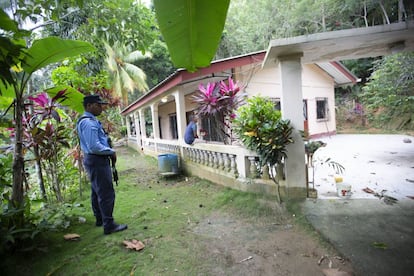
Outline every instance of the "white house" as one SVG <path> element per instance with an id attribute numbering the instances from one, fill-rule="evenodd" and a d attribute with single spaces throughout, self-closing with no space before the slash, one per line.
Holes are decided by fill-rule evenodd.
<path id="1" fill-rule="evenodd" d="M 270 41 L 269 50 L 211 62 L 210 66 L 193 73 L 180 69 L 123 110 L 122 114 L 128 120 L 128 145 L 146 154 L 156 156 L 162 153 L 173 153 L 178 156 L 180 167 L 188 173 L 208 179 L 216 183 L 242 190 L 277 194 L 290 198 L 306 198 L 307 188 L 304 143 L 300 131 L 307 131 L 310 137 L 336 133 L 335 115 L 334 86 L 355 83 L 357 79 L 338 60 L 353 59 L 383 55 L 398 51 L 409 51 L 414 49 L 414 22 L 403 23 L 331 32 Z M 191 95 L 197 90 L 200 83 L 216 82 L 226 80 L 229 76 L 243 85 L 249 96 L 261 95 L 270 97 L 276 106 L 280 105 L 283 118 L 289 119 L 295 130 L 292 134 L 295 143 L 288 145 L 288 157 L 285 162 L 285 171 L 286 179 L 277 184 L 257 177 L 257 155 L 238 144 L 226 145 L 220 142 L 202 141 L 192 146 L 185 145 L 183 137 L 188 117 L 197 106 L 191 101 Z"/>
<path id="2" fill-rule="evenodd" d="M 197 91 L 200 83 L 217 82 L 231 77 L 243 87 L 248 96 L 261 95 L 271 98 L 276 108 L 280 108 L 282 100 L 280 73 L 278 67 L 261 68 L 266 52 L 262 51 L 241 56 L 215 61 L 208 67 L 193 73 L 180 69 L 122 111 L 122 115 L 127 117 L 128 125 L 128 144 L 143 152 L 154 156 L 168 152 L 176 154 L 180 157 L 181 167 L 191 174 L 195 174 L 221 184 L 239 188 L 243 190 L 256 188 L 244 186 L 247 180 L 251 181 L 252 176 L 256 174 L 257 155 L 245 149 L 238 143 L 231 145 L 225 145 L 214 136 L 215 127 L 210 125 L 208 119 L 199 120 L 199 129 L 206 129 L 208 134 L 197 142 L 194 146 L 189 146 L 184 143 L 183 136 L 189 115 L 193 113 L 197 106 L 191 99 L 191 95 Z M 336 133 L 334 90 L 335 86 L 356 83 L 356 77 L 351 73 L 339 62 L 328 62 L 317 64 L 306 64 L 302 66 L 303 116 L 303 127 L 311 137 Z M 199 166 L 206 166 L 207 169 L 199 170 Z M 265 185 L 266 189 L 272 189 L 271 185 Z"/>

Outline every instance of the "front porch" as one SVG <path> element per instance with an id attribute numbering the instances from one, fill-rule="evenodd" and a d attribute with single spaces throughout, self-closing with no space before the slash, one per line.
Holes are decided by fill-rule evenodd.
<path id="1" fill-rule="evenodd" d="M 127 141 L 128 146 L 143 154 L 152 156 L 156 158 L 161 154 L 172 153 L 178 156 L 179 169 L 182 174 L 196 176 L 227 187 L 243 191 L 272 195 L 278 197 L 278 200 L 297 198 L 305 198 L 307 193 L 306 188 L 288 188 L 284 179 L 278 180 L 278 184 L 273 181 L 269 175 L 270 170 L 266 167 L 260 168 L 258 155 L 250 151 L 239 145 L 227 145 L 199 140 L 192 146 L 180 143 L 178 140 L 171 140 L 147 138 L 140 139 L 135 135 L 129 134 Z M 272 172 L 276 173 L 276 169 L 271 168 Z"/>

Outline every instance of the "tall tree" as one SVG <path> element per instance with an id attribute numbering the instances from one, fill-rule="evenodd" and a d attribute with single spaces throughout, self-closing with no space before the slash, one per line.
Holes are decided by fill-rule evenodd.
<path id="1" fill-rule="evenodd" d="M 134 0 L 89 0 L 83 1 L 82 5 L 67 5 L 65 10 L 61 11 L 61 16 L 65 15 L 64 20 L 57 21 L 53 24 L 49 24 L 44 31 L 44 35 L 55 35 L 63 38 L 76 39 L 92 43 L 98 50 L 89 59 L 87 66 L 92 74 L 96 73 L 104 69 L 105 50 L 104 41 L 110 45 L 117 43 L 124 45 L 130 49 L 146 52 L 153 41 L 158 39 L 159 33 L 155 19 L 154 13 L 144 5 Z"/>
<path id="2" fill-rule="evenodd" d="M 275 1 L 263 0 L 252 1 L 244 0 L 231 0 L 229 10 L 219 48 L 216 54 L 216 59 L 239 55 L 255 51 L 266 49 L 269 43 L 269 40 L 278 37 L 284 37 L 284 24 L 289 24 L 287 18 L 285 18 L 286 12 L 294 2 L 290 1 L 283 6 L 283 0 L 273 0 Z"/>
<path id="3" fill-rule="evenodd" d="M 147 82 L 150 89 L 155 86 L 170 75 L 176 70 L 170 58 L 166 44 L 160 40 L 155 40 L 149 49 L 152 55 L 152 59 L 144 59 L 133 63 L 142 69 L 146 73 L 147 77 Z M 130 99 L 133 101 L 140 95 L 133 94 L 135 95 Z"/>
<path id="4" fill-rule="evenodd" d="M 146 81 L 146 75 L 142 69 L 132 63 L 136 62 L 136 61 L 152 57 L 148 52 L 144 55 L 141 51 L 134 51 L 130 52 L 127 47 L 117 42 L 112 47 L 108 44 L 104 43 L 107 55 L 105 60 L 108 70 L 112 74 L 113 86 L 113 90 L 117 95 L 122 97 L 123 106 L 128 106 L 128 94 L 133 92 L 136 89 L 143 93 L 149 90 Z"/>
<path id="5" fill-rule="evenodd" d="M 369 81 L 363 89 L 363 97 L 365 105 L 373 116 L 373 121 L 382 125 L 386 125 L 390 122 L 398 129 L 414 129 L 414 53 L 401 53 L 386 57 L 375 62 L 374 71 Z"/>
<path id="6" fill-rule="evenodd" d="M 410 1 L 392 0 L 318 0 L 299 0 L 295 1 L 281 0 L 259 0 L 255 1 L 241 0 L 231 0 L 229 11 L 216 58 L 223 58 L 266 49 L 270 40 L 275 39 L 335 30 L 345 29 L 399 22 L 398 14 L 406 13 L 401 18 L 412 18 L 414 13 L 413 6 Z"/>

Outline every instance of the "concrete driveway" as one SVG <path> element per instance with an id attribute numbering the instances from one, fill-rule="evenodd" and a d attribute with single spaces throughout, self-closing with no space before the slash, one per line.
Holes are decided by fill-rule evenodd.
<path id="1" fill-rule="evenodd" d="M 384 194 L 391 196 L 398 199 L 405 199 L 409 196 L 414 196 L 414 137 L 403 135 L 337 135 L 320 139 L 328 145 L 319 149 L 314 156 L 314 168 L 309 171 L 311 180 L 313 171 L 315 176 L 314 181 L 315 187 L 318 191 L 318 198 L 337 198 L 336 187 L 333 178 L 334 170 L 325 163 L 321 164 L 322 160 L 330 159 L 344 166 L 345 170 L 343 174 L 344 183 L 350 184 L 352 193 L 351 198 L 355 199 L 368 198 L 375 198 L 374 194 L 370 194 L 363 191 L 364 188 L 368 188 L 375 192 L 380 193 L 385 190 Z M 410 143 L 403 142 L 404 140 L 412 142 Z"/>
<path id="2" fill-rule="evenodd" d="M 316 164 L 314 183 L 318 193 L 318 198 L 305 201 L 303 205 L 303 212 L 310 223 L 346 257 L 350 259 L 354 266 L 356 275 L 413 275 L 414 267 L 414 200 L 410 198 L 414 193 L 414 137 L 399 135 L 337 135 L 330 138 L 319 139 L 327 143 L 326 147 L 320 149 L 314 157 L 318 160 L 325 160 L 331 158 L 345 167 L 344 182 L 351 185 L 352 194 L 348 200 L 338 196 L 334 182 L 332 169 L 325 165 Z M 396 202 L 384 201 L 381 194 L 395 198 Z M 367 193 L 364 188 L 368 188 L 375 193 Z"/>

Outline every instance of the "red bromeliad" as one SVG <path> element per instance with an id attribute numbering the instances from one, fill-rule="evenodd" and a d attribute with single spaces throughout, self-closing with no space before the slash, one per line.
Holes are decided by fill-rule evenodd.
<path id="1" fill-rule="evenodd" d="M 216 121 L 222 133 L 226 136 L 230 138 L 231 134 L 229 134 L 231 120 L 235 119 L 235 110 L 243 103 L 244 99 L 243 94 L 238 92 L 240 92 L 242 88 L 229 77 L 227 81 L 221 81 L 217 83 L 207 83 L 204 87 L 203 83 L 199 85 L 199 92 L 194 94 L 192 98 L 194 103 L 198 104 L 197 111 L 200 116 Z"/>

